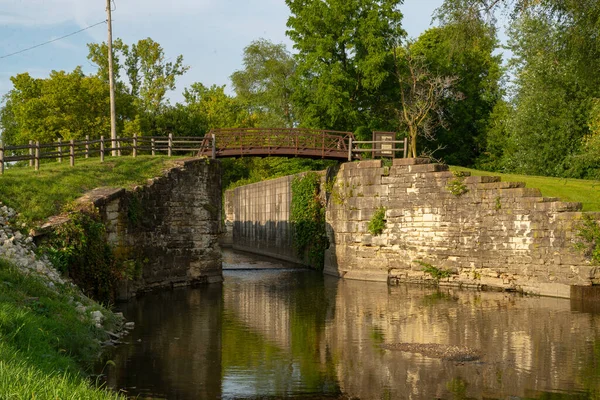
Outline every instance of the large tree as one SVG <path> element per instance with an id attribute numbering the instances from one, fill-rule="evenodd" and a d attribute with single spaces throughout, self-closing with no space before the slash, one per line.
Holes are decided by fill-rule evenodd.
<path id="1" fill-rule="evenodd" d="M 396 48 L 393 52 L 394 58 L 395 73 L 399 95 L 399 99 L 393 103 L 393 107 L 396 112 L 399 126 L 406 129 L 409 142 L 408 157 L 418 157 L 417 141 L 419 137 L 432 141 L 436 139 L 436 127 L 444 125 L 446 121 L 444 103 L 448 99 L 456 97 L 453 87 L 457 77 L 439 75 L 431 71 L 425 58 L 413 51 L 414 44 L 409 42 L 405 46 Z"/>
<path id="2" fill-rule="evenodd" d="M 572 171 L 568 161 L 570 155 L 579 152 L 589 131 L 593 99 L 600 97 L 600 39 L 597 32 L 600 27 L 600 4 L 596 1 L 564 1 L 543 1 L 537 6 L 524 10 L 513 23 L 510 31 L 515 81 L 514 111 L 510 116 L 507 124 L 509 139 L 504 161 L 507 169 L 530 174 L 555 175 L 570 175 Z"/>
<path id="3" fill-rule="evenodd" d="M 4 98 L 4 102 L 0 116 L 0 125 L 3 130 L 3 141 L 7 144 L 21 144 L 31 140 L 43 142 L 52 142 L 59 138 L 66 139 L 82 139 L 87 135 L 97 138 L 109 131 L 110 122 L 108 102 L 109 95 L 107 85 L 97 77 L 84 75 L 80 67 L 71 72 L 52 71 L 49 77 L 44 79 L 33 78 L 27 73 L 19 74 L 11 78 L 14 87 Z M 118 118 L 120 123 L 132 116 L 125 113 L 131 111 L 131 99 L 124 95 L 119 97 Z"/>
<path id="4" fill-rule="evenodd" d="M 297 66 L 294 89 L 294 101 L 301 124 L 309 127 L 351 130 L 366 124 L 381 98 L 382 85 L 389 81 L 393 70 L 391 63 L 391 52 L 406 34 L 401 26 L 402 14 L 398 9 L 403 0 L 285 0 L 292 14 L 288 21 L 288 35 L 295 43 Z"/>
<path id="5" fill-rule="evenodd" d="M 500 82 L 502 74 L 501 55 L 493 55 L 498 46 L 494 27 L 483 21 L 475 21 L 467 27 L 458 16 L 448 16 L 441 20 L 441 27 L 432 28 L 423 33 L 412 47 L 412 51 L 415 55 L 423 57 L 429 70 L 439 76 L 452 76 L 457 77 L 452 89 L 461 97 L 449 96 L 443 99 L 441 106 L 444 113 L 445 123 L 435 129 L 435 141 L 431 143 L 434 148 L 441 148 L 435 155 L 451 165 L 472 166 L 486 149 L 486 133 L 489 123 L 490 116 L 496 104 L 502 97 Z"/>
<path id="6" fill-rule="evenodd" d="M 292 128 L 296 123 L 291 98 L 293 92 L 291 79 L 295 69 L 295 62 L 292 56 L 283 44 L 276 44 L 264 39 L 260 39 L 253 42 L 244 49 L 243 70 L 234 72 L 231 76 L 231 80 L 238 99 L 247 104 L 252 112 L 258 116 L 259 125 L 263 127 L 285 127 Z"/>

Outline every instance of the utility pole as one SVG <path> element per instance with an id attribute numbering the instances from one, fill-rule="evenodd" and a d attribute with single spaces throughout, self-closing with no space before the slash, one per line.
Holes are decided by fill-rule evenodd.
<path id="1" fill-rule="evenodd" d="M 111 145 L 112 151 L 111 153 L 113 157 L 117 155 L 116 142 L 117 137 L 116 128 L 115 94 L 113 64 L 112 37 L 112 23 L 111 4 L 111 0 L 106 0 L 107 21 L 108 27 L 108 62 L 109 74 L 110 96 L 110 107 L 111 129 Z"/>

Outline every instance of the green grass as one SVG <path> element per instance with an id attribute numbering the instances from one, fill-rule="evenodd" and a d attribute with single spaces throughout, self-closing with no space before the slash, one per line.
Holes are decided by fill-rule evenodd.
<path id="1" fill-rule="evenodd" d="M 66 163 L 52 163 L 42 164 L 38 172 L 28 167 L 14 167 L 6 169 L 4 175 L 0 175 L 0 201 L 21 213 L 20 220 L 29 223 L 36 222 L 60 213 L 64 205 L 76 199 L 89 190 L 102 186 L 129 187 L 145 183 L 148 178 L 159 176 L 163 170 L 169 167 L 175 158 L 161 157 L 141 156 L 136 158 L 128 157 L 110 158 L 101 163 L 98 159 L 78 160 L 76 166 L 72 168 Z"/>
<path id="2" fill-rule="evenodd" d="M 452 166 L 449 168 L 453 171 L 464 171 L 469 172 L 474 176 L 500 176 L 502 181 L 525 182 L 527 187 L 536 188 L 540 189 L 544 197 L 557 197 L 564 201 L 583 203 L 583 211 L 600 211 L 600 182 L 591 180 L 573 179 L 560 178 L 497 173 Z"/>
<path id="3" fill-rule="evenodd" d="M 82 375 L 82 367 L 90 367 L 100 350 L 99 340 L 106 340 L 106 333 L 95 327 L 88 318 L 82 318 L 72 301 L 72 288 L 67 286 L 58 288 L 58 293 L 50 289 L 38 278 L 21 274 L 15 267 L 0 259 L 0 399 L 118 399 L 118 395 L 95 387 Z"/>

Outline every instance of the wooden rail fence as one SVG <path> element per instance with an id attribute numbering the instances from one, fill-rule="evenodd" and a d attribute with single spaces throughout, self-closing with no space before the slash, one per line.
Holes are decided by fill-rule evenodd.
<path id="1" fill-rule="evenodd" d="M 90 140 L 88 135 L 83 141 L 71 140 L 67 142 L 59 141 L 51 143 L 43 143 L 30 141 L 27 145 L 8 146 L 0 147 L 0 174 L 4 173 L 5 167 L 10 163 L 28 161 L 30 166 L 39 171 L 41 160 L 55 160 L 60 163 L 65 159 L 69 159 L 70 166 L 74 166 L 76 158 L 100 157 L 102 163 L 108 151 L 109 155 L 114 149 L 117 153 L 117 157 L 127 153 L 136 158 L 138 154 L 146 153 L 154 156 L 158 153 L 165 153 L 169 156 L 179 152 L 190 152 L 195 153 L 203 149 L 203 146 L 208 146 L 207 150 L 214 156 L 214 140 L 210 137 L 174 137 L 170 133 L 168 137 L 152 137 L 135 135 L 129 138 L 118 138 L 114 140 L 103 138 Z"/>

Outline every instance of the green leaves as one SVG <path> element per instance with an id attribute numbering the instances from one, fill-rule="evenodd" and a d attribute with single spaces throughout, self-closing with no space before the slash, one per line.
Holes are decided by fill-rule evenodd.
<path id="1" fill-rule="evenodd" d="M 377 106 L 379 92 L 390 75 L 391 49 L 406 35 L 401 26 L 402 15 L 398 8 L 402 1 L 398 0 L 333 0 L 326 2 L 319 0 L 286 0 L 292 15 L 288 20 L 288 36 L 295 42 L 294 47 L 298 52 L 296 58 L 298 63 L 295 84 L 294 100 L 303 126 L 353 131 L 357 126 L 366 125 L 369 111 Z"/>
<path id="2" fill-rule="evenodd" d="M 247 104 L 253 114 L 257 114 L 258 123 L 259 127 L 272 127 L 277 128 L 284 127 L 293 128 L 296 122 L 291 99 L 293 91 L 292 86 L 292 79 L 296 66 L 294 59 L 283 44 L 275 44 L 262 38 L 254 41 L 244 49 L 244 69 L 231 74 L 231 80 L 238 99 L 242 103 Z"/>
<path id="3" fill-rule="evenodd" d="M 320 182 L 320 176 L 314 172 L 310 172 L 302 176 L 296 176 L 292 182 L 292 198 L 290 214 L 290 221 L 293 225 L 294 241 L 298 254 L 302 258 L 307 256 L 309 265 L 322 270 L 324 263 L 324 253 L 329 245 L 325 230 L 325 209 L 321 202 L 319 194 Z"/>

